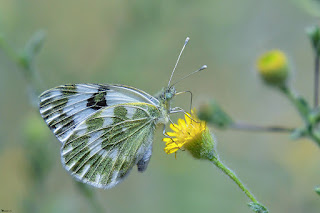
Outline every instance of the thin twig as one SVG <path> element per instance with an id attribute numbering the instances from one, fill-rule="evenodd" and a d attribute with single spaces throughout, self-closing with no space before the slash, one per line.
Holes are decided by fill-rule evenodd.
<path id="1" fill-rule="evenodd" d="M 261 126 L 250 124 L 236 122 L 236 123 L 231 124 L 230 127 L 231 129 L 240 130 L 248 131 L 261 132 L 272 132 L 285 133 L 289 133 L 293 131 L 294 129 L 295 128 L 291 128 L 279 126 Z"/>

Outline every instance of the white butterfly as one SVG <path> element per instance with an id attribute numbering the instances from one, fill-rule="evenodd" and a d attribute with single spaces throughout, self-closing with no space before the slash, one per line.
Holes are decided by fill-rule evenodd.
<path id="1" fill-rule="evenodd" d="M 187 38 L 172 72 L 168 86 L 158 96 L 154 97 L 141 90 L 131 87 L 123 85 L 101 84 L 85 84 L 63 85 L 46 91 L 40 95 L 40 113 L 43 118 L 51 130 L 62 144 L 61 151 L 61 161 L 66 170 L 79 181 L 100 188 L 111 188 L 123 180 L 128 174 L 134 165 L 137 165 L 139 172 L 145 171 L 150 160 L 152 152 L 152 144 L 154 132 L 157 125 L 169 123 L 169 114 L 182 111 L 182 108 L 171 108 L 171 99 L 178 94 L 173 85 L 170 86 L 172 77 L 181 55 L 189 39 Z M 205 64 L 204 66 L 190 74 L 192 74 L 206 68 Z"/>

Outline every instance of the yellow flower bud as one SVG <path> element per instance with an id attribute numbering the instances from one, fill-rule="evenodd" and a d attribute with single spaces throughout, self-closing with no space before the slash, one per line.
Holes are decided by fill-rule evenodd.
<path id="1" fill-rule="evenodd" d="M 267 52 L 260 56 L 257 61 L 257 68 L 260 75 L 265 82 L 266 83 L 270 85 L 277 86 L 283 86 L 286 82 L 289 72 L 287 59 L 285 55 L 282 51 L 278 50 L 273 50 L 268 52 Z"/>

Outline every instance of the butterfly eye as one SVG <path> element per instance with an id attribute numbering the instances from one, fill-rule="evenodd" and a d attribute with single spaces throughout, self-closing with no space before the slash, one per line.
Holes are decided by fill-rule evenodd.
<path id="1" fill-rule="evenodd" d="M 165 94 L 165 99 L 168 99 L 166 100 L 171 99 L 173 98 L 173 95 L 174 97 L 176 93 L 176 89 L 173 87 L 169 87 L 171 88 L 166 89 L 165 93 L 164 96 Z"/>
<path id="2" fill-rule="evenodd" d="M 166 99 L 172 99 L 173 95 L 172 93 L 168 92 L 166 94 Z"/>

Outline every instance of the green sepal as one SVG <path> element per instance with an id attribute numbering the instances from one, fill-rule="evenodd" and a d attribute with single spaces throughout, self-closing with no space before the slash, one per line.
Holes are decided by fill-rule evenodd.
<path id="1" fill-rule="evenodd" d="M 234 123 L 230 116 L 225 112 L 215 100 L 211 100 L 210 102 L 206 104 L 201 107 L 200 108 L 198 115 L 199 119 L 206 121 L 209 123 L 214 125 L 219 128 L 226 128 L 230 126 L 230 125 Z"/>
<path id="2" fill-rule="evenodd" d="M 269 212 L 268 209 L 261 204 L 256 202 L 252 202 L 248 203 L 248 205 L 254 212 L 259 213 L 267 213 Z"/>
<path id="3" fill-rule="evenodd" d="M 215 149 L 215 142 L 213 137 L 209 130 L 209 129 L 206 128 L 203 132 L 196 137 L 194 137 L 192 141 L 189 142 L 184 145 L 184 148 L 189 151 L 194 158 L 198 159 L 202 159 L 209 160 L 213 158 L 217 158 L 218 156 Z"/>

